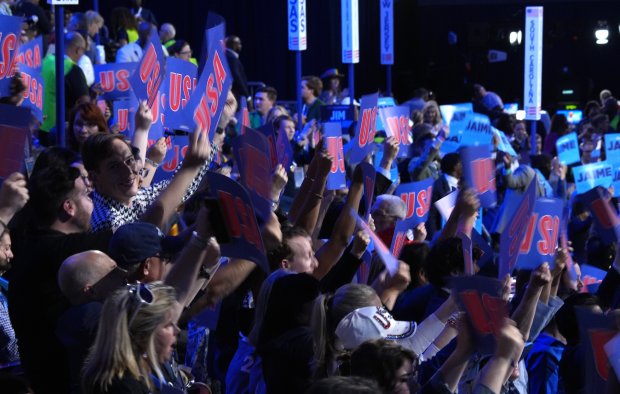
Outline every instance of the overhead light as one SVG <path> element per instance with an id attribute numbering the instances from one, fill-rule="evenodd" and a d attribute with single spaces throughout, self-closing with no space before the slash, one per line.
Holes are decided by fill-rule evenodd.
<path id="1" fill-rule="evenodd" d="M 509 43 L 512 45 L 520 45 L 522 41 L 522 31 L 520 30 L 516 31 L 511 31 L 509 34 Z"/>
<path id="2" fill-rule="evenodd" d="M 609 34 L 609 30 L 606 22 L 604 21 L 599 21 L 598 24 L 597 28 L 595 31 L 596 44 L 601 45 L 607 44 L 608 42 Z"/>

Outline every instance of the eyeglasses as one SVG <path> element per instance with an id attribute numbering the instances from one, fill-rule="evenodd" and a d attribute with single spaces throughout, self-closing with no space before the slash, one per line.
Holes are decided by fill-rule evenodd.
<path id="1" fill-rule="evenodd" d="M 181 55 L 187 55 L 191 56 L 193 52 L 192 50 L 187 50 L 189 51 L 182 51 L 178 53 Z"/>
<path id="2" fill-rule="evenodd" d="M 134 296 L 130 299 L 136 303 L 135 309 L 127 323 L 128 327 L 130 327 L 137 314 L 143 305 L 149 305 L 154 301 L 154 296 L 147 284 L 141 283 L 135 284 L 129 284 L 128 289 L 129 293 Z"/>

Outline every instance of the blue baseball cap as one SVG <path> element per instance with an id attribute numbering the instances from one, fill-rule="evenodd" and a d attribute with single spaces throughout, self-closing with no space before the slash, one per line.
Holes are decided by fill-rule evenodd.
<path id="1" fill-rule="evenodd" d="M 111 238 L 108 251 L 108 255 L 122 268 L 130 268 L 136 264 L 140 263 L 150 257 L 159 256 L 171 258 L 182 249 L 184 245 L 183 240 L 178 237 L 168 236 L 167 238 L 157 227 L 150 223 L 140 222 L 136 222 L 123 225 L 118 228 Z"/>

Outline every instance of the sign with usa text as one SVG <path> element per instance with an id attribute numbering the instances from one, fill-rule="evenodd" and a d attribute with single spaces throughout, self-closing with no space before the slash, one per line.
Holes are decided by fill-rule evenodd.
<path id="1" fill-rule="evenodd" d="M 495 164 L 488 145 L 481 146 L 465 146 L 460 149 L 460 153 L 463 166 L 463 175 L 465 183 L 476 191 L 479 195 L 481 206 L 485 208 L 493 207 L 496 203 L 496 192 L 495 169 Z"/>
<path id="2" fill-rule="evenodd" d="M 0 15 L 0 97 L 10 96 L 10 84 L 14 74 L 14 68 L 18 54 L 19 40 L 22 21 L 22 17 L 17 17 Z"/>
<path id="3" fill-rule="evenodd" d="M 157 32 L 154 28 L 152 33 L 144 48 L 144 53 L 133 74 L 129 80 L 132 88 L 136 96 L 139 100 L 145 100 L 151 109 L 157 99 L 157 96 L 161 86 L 165 78 L 165 63 L 166 59 Z"/>
<path id="4" fill-rule="evenodd" d="M 341 129 L 341 124 L 337 122 L 323 123 L 323 134 L 324 144 L 333 159 L 331 168 L 328 177 L 326 186 L 328 190 L 338 190 L 346 187 L 346 176 Z"/>
<path id="5" fill-rule="evenodd" d="M 163 90 L 166 98 L 163 112 L 165 115 L 165 126 L 171 129 L 191 132 L 193 130 L 187 118 L 183 112 L 190 100 L 191 94 L 197 82 L 197 66 L 185 60 L 169 57 L 166 66 L 166 82 Z"/>
<path id="6" fill-rule="evenodd" d="M 394 137 L 399 144 L 399 148 L 398 157 L 407 157 L 409 153 L 409 148 L 412 142 L 411 129 L 409 122 L 409 106 L 396 106 L 394 107 L 387 107 L 379 109 L 380 118 L 386 133 L 387 137 Z"/>
<path id="7" fill-rule="evenodd" d="M 502 231 L 500 237 L 500 250 L 499 279 L 503 280 L 506 275 L 512 273 L 519 256 L 521 244 L 535 206 L 536 196 L 536 179 L 533 179 L 528 186 L 524 193 L 512 193 L 506 196 L 503 204 L 506 215 L 510 218 L 508 223 Z"/>
<path id="8" fill-rule="evenodd" d="M 374 143 L 374 138 L 376 131 L 376 121 L 378 109 L 377 107 L 378 99 L 378 93 L 362 96 L 359 119 L 355 129 L 355 135 L 351 143 L 352 144 L 351 149 L 350 164 L 354 165 L 360 162 L 373 151 Z"/>
<path id="9" fill-rule="evenodd" d="M 432 177 L 421 181 L 402 184 L 397 187 L 394 193 L 394 195 L 401 198 L 404 202 L 406 206 L 406 215 L 404 220 L 410 228 L 415 228 L 419 223 L 426 222 L 431 205 L 432 191 L 434 180 Z"/>
<path id="10" fill-rule="evenodd" d="M 99 65 L 94 65 L 95 84 L 100 84 L 103 92 L 102 97 L 108 100 L 114 100 L 122 98 L 127 98 L 134 95 L 132 91 L 132 87 L 129 81 L 130 77 L 135 71 L 138 63 L 133 62 L 131 63 L 112 63 Z"/>
<path id="11" fill-rule="evenodd" d="M 16 63 L 41 71 L 43 52 L 43 43 L 42 36 L 37 36 L 37 37 L 24 44 L 21 44 L 19 47 L 17 56 Z"/>
<path id="12" fill-rule="evenodd" d="M 526 269 L 535 269 L 545 262 L 549 263 L 550 268 L 553 268 L 556 250 L 558 243 L 561 221 L 564 207 L 564 203 L 561 199 L 538 198 L 535 203 L 534 210 L 531 215 L 520 247 L 519 254 L 516 265 L 517 268 Z"/>
<path id="13" fill-rule="evenodd" d="M 157 169 L 154 177 L 151 183 L 156 183 L 167 179 L 171 179 L 185 156 L 189 143 L 189 135 L 174 135 L 172 136 L 166 136 L 166 142 L 167 148 L 166 155 L 162 163 Z M 157 140 L 149 139 L 149 144 L 155 143 Z"/>
<path id="14" fill-rule="evenodd" d="M 211 196 L 217 198 L 225 220 L 223 224 L 226 228 L 232 242 L 220 244 L 221 255 L 232 258 L 242 258 L 252 261 L 266 273 L 270 272 L 265 249 L 251 199 L 248 192 L 243 186 L 226 176 L 208 171 L 207 176 Z"/>
<path id="15" fill-rule="evenodd" d="M 392 255 L 398 258 L 400 255 L 405 244 L 409 242 L 407 235 L 409 231 L 410 227 L 405 221 L 398 220 L 395 227 L 391 245 L 390 250 Z"/>
<path id="16" fill-rule="evenodd" d="M 31 68 L 25 65 L 21 65 L 19 70 L 23 82 L 26 87 L 23 95 L 24 99 L 21 106 L 29 108 L 35 118 L 41 122 L 43 121 L 43 107 L 44 85 L 44 81 L 40 72 L 33 68 Z"/>
<path id="17" fill-rule="evenodd" d="M 118 132 L 126 136 L 130 139 L 133 137 L 133 133 L 135 129 L 135 116 L 138 106 L 138 101 L 133 95 L 126 99 L 118 100 L 113 101 L 113 116 L 115 124 L 118 126 Z"/>
<path id="18" fill-rule="evenodd" d="M 212 141 L 225 104 L 228 92 L 232 84 L 232 80 L 223 48 L 218 45 L 209 46 L 209 52 L 204 69 L 190 99 L 188 106 L 189 111 L 185 111 L 187 117 L 189 116 L 188 122 L 192 127 L 195 126 L 208 133 L 210 142 Z"/>

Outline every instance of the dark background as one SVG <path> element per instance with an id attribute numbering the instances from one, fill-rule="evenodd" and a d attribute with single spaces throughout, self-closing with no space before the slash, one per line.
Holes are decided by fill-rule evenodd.
<path id="1" fill-rule="evenodd" d="M 508 39 L 509 31 L 523 29 L 525 5 L 544 5 L 543 107 L 552 111 L 559 101 L 574 101 L 582 103 L 596 97 L 602 88 L 616 89 L 620 38 L 620 1 L 543 0 L 536 2 L 497 0 L 395 0 L 395 64 L 393 70 L 393 94 L 399 100 L 406 100 L 414 88 L 423 86 L 433 91 L 441 104 L 469 100 L 472 83 L 481 83 L 502 96 L 505 102 L 520 101 L 523 89 L 523 45 L 510 46 Z M 227 33 L 239 35 L 243 42 L 242 60 L 250 80 L 261 81 L 277 88 L 280 100 L 294 99 L 296 94 L 294 54 L 287 50 L 287 5 L 285 0 L 145 0 L 145 6 L 154 11 L 159 23 L 172 22 L 177 30 L 177 37 L 189 40 L 195 52 L 200 50 L 205 23 L 209 11 L 220 13 L 227 20 Z M 346 66 L 340 63 L 340 0 L 307 0 L 308 50 L 303 52 L 303 74 L 320 75 L 326 68 L 337 67 L 346 73 Z M 355 68 L 356 96 L 385 88 L 385 68 L 379 64 L 379 0 L 359 0 L 359 14 L 361 61 Z M 608 22 L 610 34 L 608 45 L 595 45 L 594 31 L 599 20 Z M 489 63 L 486 56 L 490 48 L 507 52 L 507 62 Z M 129 3 L 124 0 L 100 0 L 102 15 L 106 18 L 112 8 Z M 448 45 L 448 34 L 451 30 L 457 34 L 458 42 L 455 46 Z M 569 97 L 561 96 L 562 89 L 571 89 L 576 93 Z M 77 8 L 89 8 L 89 0 Z"/>

